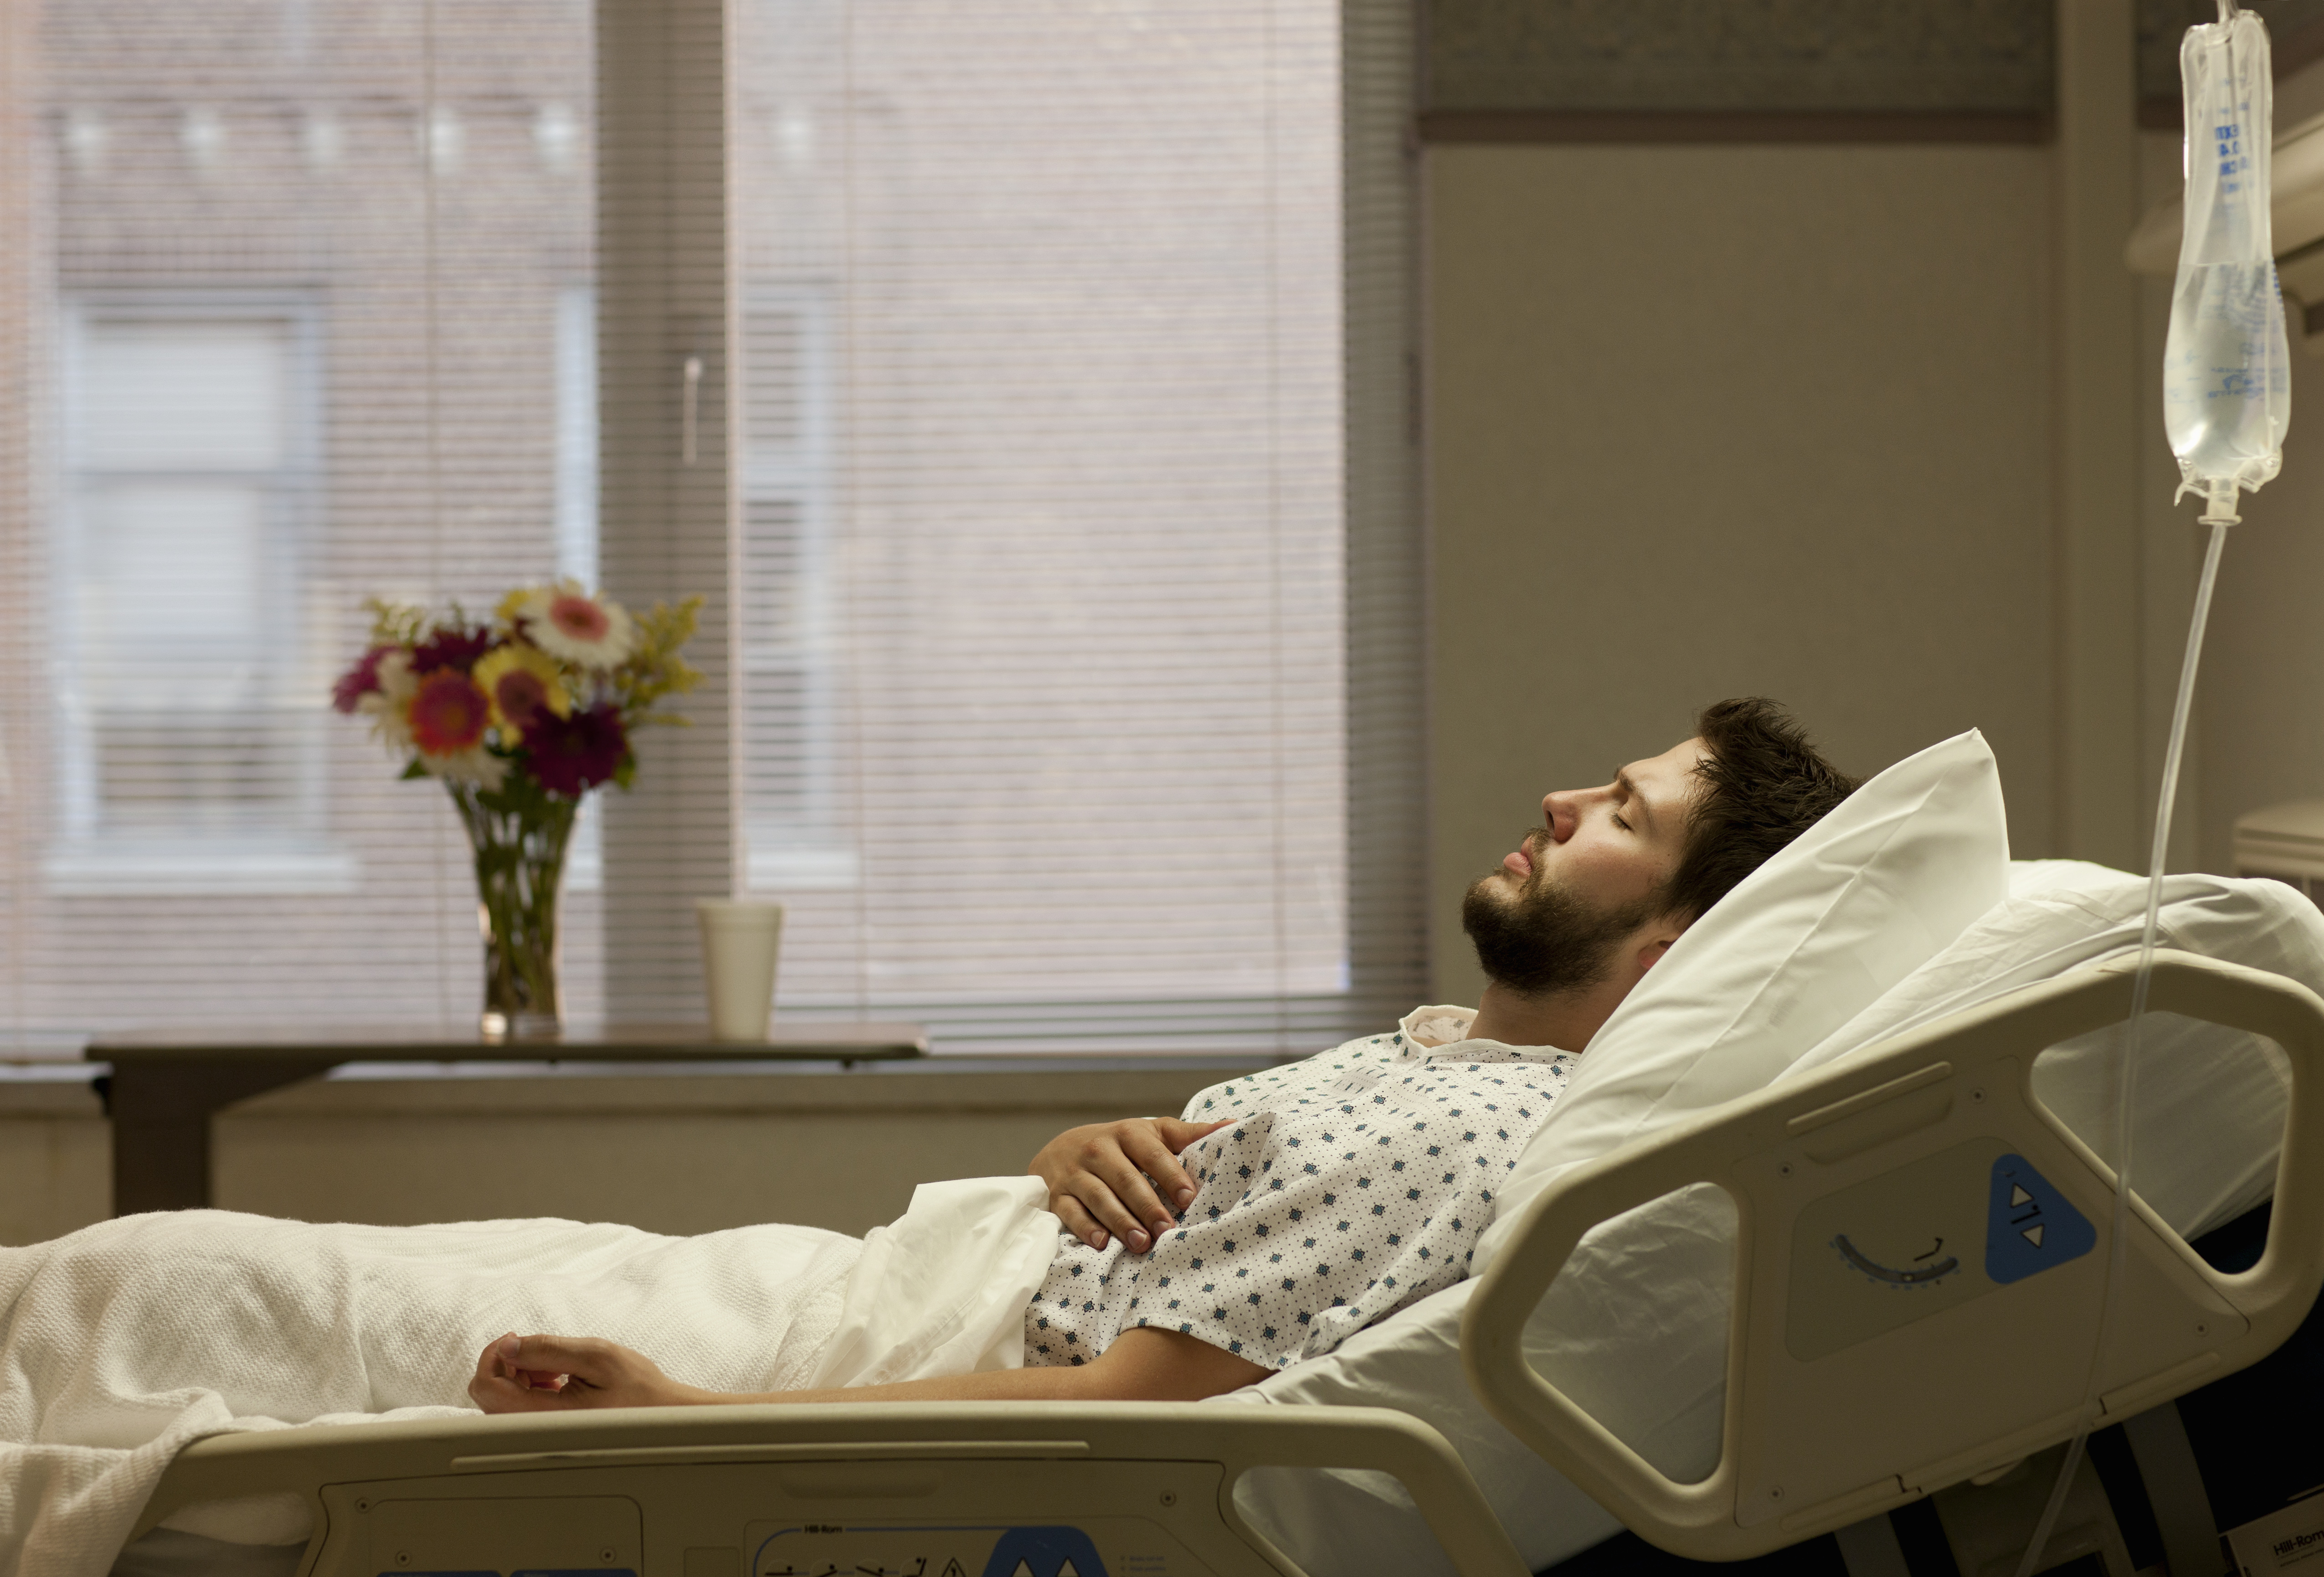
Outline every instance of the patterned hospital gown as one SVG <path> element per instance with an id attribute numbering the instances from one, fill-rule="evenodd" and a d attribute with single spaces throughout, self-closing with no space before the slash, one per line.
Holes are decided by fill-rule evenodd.
<path id="1" fill-rule="evenodd" d="M 1197 1181 L 1198 1194 L 1148 1256 L 1132 1255 L 1118 1238 L 1101 1251 L 1065 1233 L 1045 1282 L 1027 1311 L 1027 1365 L 1080 1364 L 1096 1356 L 1125 1328 L 1152 1324 L 1185 1333 L 1274 1370 L 1324 1354 L 1360 1329 L 1465 1277 L 1475 1241 L 1492 1219 L 1501 1181 L 1565 1086 L 1573 1058 L 1563 1051 L 1464 1039 L 1429 1048 L 1414 1040 L 1465 1029 L 1465 1010 L 1428 1008 L 1408 1016 L 1397 1032 L 1353 1040 L 1321 1056 L 1213 1086 L 1187 1104 L 1187 1120 L 1237 1120 L 1187 1148 L 1181 1159 Z"/>

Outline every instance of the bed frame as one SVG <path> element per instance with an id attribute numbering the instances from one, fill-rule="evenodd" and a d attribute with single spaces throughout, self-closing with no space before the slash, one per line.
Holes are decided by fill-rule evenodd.
<path id="1" fill-rule="evenodd" d="M 1808 1078 L 1778 1085 L 1563 1175 L 1527 1205 L 1466 1309 L 1462 1348 L 1472 1388 L 1494 1416 L 1645 1538 L 1696 1560 L 1733 1560 L 1775 1550 L 2008 1465 L 2072 1435 L 2097 1396 L 2096 1425 L 2117 1423 L 2265 1357 L 2306 1317 L 2324 1277 L 2324 999 L 2289 979 L 2192 954 L 2158 950 L 2149 1006 L 2270 1037 L 2289 1057 L 2293 1080 L 2266 1250 L 2240 1275 L 2216 1272 L 2138 1198 L 2134 1179 L 2120 1304 L 2093 1368 L 2115 1198 L 2115 1173 L 2031 1095 L 2030 1073 L 2041 1050 L 2127 1018 L 2135 970 L 2130 957 L 2030 987 L 1905 1034 Z M 1722 1186 L 1738 1209 L 1738 1243 L 1720 1459 L 1706 1480 L 1680 1484 L 1655 1470 L 1560 1391 L 1525 1358 L 1526 1320 L 1582 1237 L 1600 1222 L 1699 1181 Z"/>
<path id="2" fill-rule="evenodd" d="M 185 1449 L 171 1465 L 136 1526 L 141 1534 L 185 1507 L 272 1493 L 306 1499 L 315 1520 L 300 1577 L 416 1573 L 650 1574 L 653 1577 L 1018 1577 L 1019 1563 L 1034 1577 L 1274 1576 L 1300 1569 L 1242 1517 L 1234 1484 L 1253 1467 L 1353 1468 L 1388 1471 L 1404 1483 L 1461 1571 L 1481 1577 L 1522 1577 L 1527 1569 L 1443 1437 L 1403 1413 L 1374 1408 L 1184 1404 L 936 1403 L 680 1407 L 400 1422 L 210 1437 Z"/>
<path id="3" fill-rule="evenodd" d="M 1462 1347 L 1471 1387 L 1495 1417 L 1647 1539 L 1696 1559 L 1737 1559 L 1843 1527 L 2067 1438 L 2082 1419 L 2112 1222 L 2113 1173 L 2030 1096 L 2030 1068 L 2041 1049 L 2126 1018 L 2133 983 L 2127 960 L 2013 992 L 1565 1173 L 1527 1206 L 1468 1307 Z M 1299 1572 L 1236 1508 L 1234 1484 L 1257 1466 L 1385 1470 L 1403 1481 L 1457 1570 L 1470 1577 L 1511 1577 L 1525 1566 L 1444 1438 L 1407 1416 L 1381 1409 L 1216 1404 L 760 1406 L 466 1418 L 216 1436 L 180 1453 L 136 1526 L 140 1534 L 188 1507 L 257 1496 L 297 1496 L 314 1519 L 300 1577 L 622 1573 L 666 1577 L 1183 1577 Z M 2151 1006 L 2269 1036 L 2291 1058 L 2293 1087 L 2267 1250 L 2249 1272 L 2216 1273 L 2133 1194 L 2123 1304 L 2095 1385 L 2106 1421 L 2144 1410 L 2264 1357 L 2300 1323 L 2324 1281 L 2323 1001 L 2297 982 L 2215 960 L 2158 953 Z M 1599 1222 L 1698 1181 L 1722 1186 L 1737 1202 L 1739 1234 L 1720 1461 L 1699 1484 L 1668 1480 L 1567 1398 L 1526 1359 L 1526 1322 L 1582 1237 Z"/>

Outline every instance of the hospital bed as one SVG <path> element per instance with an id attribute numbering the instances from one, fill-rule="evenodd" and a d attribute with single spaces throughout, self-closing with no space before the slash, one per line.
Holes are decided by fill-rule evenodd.
<path id="1" fill-rule="evenodd" d="M 1566 1172 L 1525 1207 L 1468 1305 L 1461 1351 L 1475 1394 L 1517 1436 L 1648 1540 L 1692 1557 L 1731 1561 L 1837 1530 L 1883 1528 L 1882 1513 L 2053 1447 L 2077 1428 L 2113 1229 L 2113 1172 L 2029 1092 L 2036 1054 L 2126 1017 L 2133 969 L 2121 958 L 1973 1007 Z M 1403 1482 L 1456 1570 L 1496 1576 L 1526 1569 L 1456 1454 L 1425 1425 L 1380 1408 L 952 1404 L 681 1409 L 393 1423 L 211 1437 L 180 1452 L 143 1514 L 141 1533 L 198 1507 L 281 1505 L 312 1520 L 278 1569 L 320 1577 L 411 1572 L 603 1572 L 693 1576 L 1037 1577 L 1298 1571 L 1240 1509 L 1234 1486 L 1253 1468 L 1330 1466 L 1386 1471 Z M 2155 962 L 2152 1007 L 2266 1037 L 2290 1063 L 2292 1096 L 2265 1249 L 2250 1268 L 2228 1274 L 2206 1264 L 2133 1190 L 2121 1302 L 2095 1387 L 2105 1423 L 2136 1416 L 2263 1358 L 2305 1318 L 2324 1279 L 2323 1001 L 2297 982 L 2221 961 L 2165 951 Z M 1697 1482 L 1674 1480 L 1573 1401 L 1528 1359 L 1527 1319 L 1590 1229 L 1679 1189 L 1705 1183 L 1734 1199 L 1738 1266 L 1718 1465 Z M 1853 1569 L 1904 1571 L 1859 1536 L 1842 1544 Z"/>

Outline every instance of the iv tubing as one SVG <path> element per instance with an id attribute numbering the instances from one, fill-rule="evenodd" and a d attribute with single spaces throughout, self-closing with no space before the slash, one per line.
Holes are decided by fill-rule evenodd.
<path id="1" fill-rule="evenodd" d="M 2089 1434 L 2098 1415 L 2098 1388 L 2109 1327 L 2117 1313 L 2126 1276 L 2134 1102 L 2139 1047 L 2159 927 L 2159 913 L 2167 849 L 2200 658 L 2227 527 L 2237 522 L 2235 484 L 2213 484 L 2209 504 L 2200 520 L 2210 528 L 2179 680 L 2155 817 L 2145 909 L 2129 1016 L 2126 1025 L 2116 1093 L 2116 1179 L 2104 1293 L 2093 1345 L 2082 1419 L 2069 1443 L 2061 1469 L 2015 1572 L 2017 1577 L 2032 1577 L 2076 1476 Z"/>

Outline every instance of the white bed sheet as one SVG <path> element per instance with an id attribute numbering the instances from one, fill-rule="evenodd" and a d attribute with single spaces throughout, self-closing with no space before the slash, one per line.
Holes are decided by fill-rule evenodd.
<path id="1" fill-rule="evenodd" d="M 904 1218 L 860 1240 L 815 1229 L 770 1225 L 677 1240 L 612 1225 L 507 1221 L 420 1229 L 317 1226 L 213 1212 L 124 1218 L 33 1249 L 0 1250 L 0 1570 L 33 1577 L 96 1577 L 106 1572 L 169 1462 L 185 1443 L 211 1434 L 414 1416 L 472 1415 L 464 1387 L 484 1343 L 503 1332 L 582 1331 L 653 1351 L 668 1372 L 686 1382 L 733 1392 L 862 1384 L 1020 1365 L 1023 1313 L 1056 1251 L 1056 1230 L 1038 1179 L 1016 1176 L 923 1185 Z M 263 1497 L 193 1508 L 163 1528 L 188 1537 L 140 1540 L 124 1572 L 264 1561 L 251 1550 L 309 1536 L 304 1508 Z"/>

